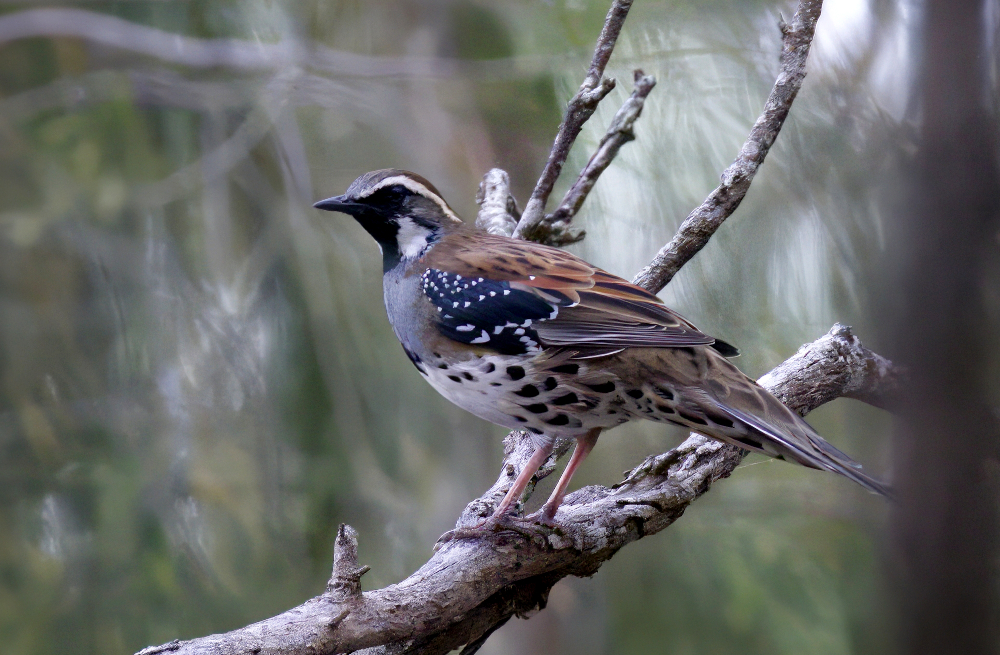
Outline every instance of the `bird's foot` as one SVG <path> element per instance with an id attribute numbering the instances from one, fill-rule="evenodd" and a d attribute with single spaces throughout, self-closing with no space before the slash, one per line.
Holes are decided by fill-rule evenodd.
<path id="1" fill-rule="evenodd" d="M 557 509 L 552 507 L 547 503 L 537 511 L 525 517 L 524 521 L 545 526 L 551 528 L 557 527 L 555 516 Z"/>
<path id="2" fill-rule="evenodd" d="M 442 546 L 451 541 L 481 538 L 487 534 L 508 531 L 527 536 L 526 526 L 532 522 L 527 519 L 518 517 L 513 514 L 506 514 L 498 515 L 494 514 L 473 526 L 458 527 L 441 535 L 434 546 L 435 553 Z"/>

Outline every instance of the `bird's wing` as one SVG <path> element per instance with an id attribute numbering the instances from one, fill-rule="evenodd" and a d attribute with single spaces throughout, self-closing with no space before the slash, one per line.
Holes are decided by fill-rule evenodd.
<path id="1" fill-rule="evenodd" d="M 467 343 L 475 343 L 505 351 L 544 346 L 567 346 L 600 349 L 634 347 L 674 347 L 713 345 L 726 355 L 736 354 L 734 348 L 702 332 L 647 291 L 591 265 L 570 253 L 538 244 L 479 233 L 461 232 L 452 234 L 432 249 L 425 258 L 422 283 L 425 293 L 439 309 L 441 331 L 448 337 Z"/>

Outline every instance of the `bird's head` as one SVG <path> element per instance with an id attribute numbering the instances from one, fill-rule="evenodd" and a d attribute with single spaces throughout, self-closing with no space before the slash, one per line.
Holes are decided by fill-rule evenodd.
<path id="1" fill-rule="evenodd" d="M 313 207 L 324 210 L 341 212 L 353 216 L 378 243 L 382 252 L 384 271 L 388 271 L 400 263 L 414 260 L 420 257 L 447 232 L 463 224 L 431 183 L 415 173 L 397 169 L 384 169 L 367 173 L 354 180 L 344 194 L 316 202 Z"/>

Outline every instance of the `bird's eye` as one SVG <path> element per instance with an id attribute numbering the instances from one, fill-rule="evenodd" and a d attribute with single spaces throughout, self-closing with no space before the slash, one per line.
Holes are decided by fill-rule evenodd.
<path id="1" fill-rule="evenodd" d="M 404 200 L 408 193 L 408 190 L 404 187 L 400 185 L 394 185 L 385 189 L 386 198 L 395 203 L 400 203 Z"/>

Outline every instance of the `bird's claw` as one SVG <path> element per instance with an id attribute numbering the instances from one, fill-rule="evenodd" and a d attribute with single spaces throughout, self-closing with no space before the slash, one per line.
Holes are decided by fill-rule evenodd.
<path id="1" fill-rule="evenodd" d="M 538 512 L 530 517 L 520 518 L 512 514 L 507 514 L 499 516 L 494 515 L 487 518 L 474 526 L 468 526 L 458 527 L 441 535 L 433 548 L 434 553 L 445 544 L 452 541 L 481 538 L 490 533 L 513 532 L 525 537 L 529 537 L 530 526 L 537 523 L 536 517 Z"/>

